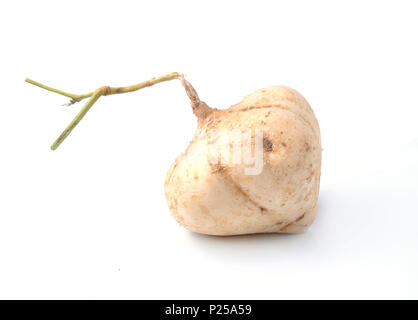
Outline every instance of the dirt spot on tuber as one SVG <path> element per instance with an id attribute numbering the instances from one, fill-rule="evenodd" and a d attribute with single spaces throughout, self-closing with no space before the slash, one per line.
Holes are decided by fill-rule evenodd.
<path id="1" fill-rule="evenodd" d="M 263 214 L 267 213 L 268 210 L 265 208 L 261 206 L 259 206 L 260 210 L 260 213 Z"/>
<path id="2" fill-rule="evenodd" d="M 212 168 L 211 172 L 212 174 L 223 173 L 226 169 L 226 167 L 221 165 L 213 165 Z"/>
<path id="3" fill-rule="evenodd" d="M 266 152 L 272 152 L 273 148 L 273 144 L 272 143 L 269 139 L 265 138 L 263 138 L 263 147 Z"/>

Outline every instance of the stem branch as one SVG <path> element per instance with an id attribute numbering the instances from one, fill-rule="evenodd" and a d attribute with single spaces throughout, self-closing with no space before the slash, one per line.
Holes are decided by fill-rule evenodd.
<path id="1" fill-rule="evenodd" d="M 86 94 L 80 95 L 68 93 L 61 90 L 55 89 L 51 87 L 47 86 L 35 81 L 28 78 L 24 80 L 31 84 L 39 87 L 49 91 L 57 93 L 63 95 L 72 99 L 72 103 L 78 102 L 84 99 L 92 96 L 94 92 L 91 92 Z"/>
<path id="2" fill-rule="evenodd" d="M 52 145 L 51 148 L 52 150 L 56 150 L 59 146 L 66 138 L 72 131 L 83 118 L 90 109 L 99 98 L 103 95 L 102 90 L 99 89 L 94 92 L 92 96 L 80 111 L 65 129 Z"/>
<path id="3" fill-rule="evenodd" d="M 175 79 L 180 79 L 191 101 L 191 104 L 194 112 L 200 120 L 208 114 L 212 110 L 205 103 L 200 101 L 194 88 L 184 79 L 183 75 L 175 72 L 169 74 L 151 79 L 134 85 L 123 87 L 115 87 L 103 86 L 89 93 L 79 95 L 66 92 L 50 87 L 29 79 L 25 79 L 26 82 L 52 92 L 54 92 L 70 98 L 72 99 L 69 104 L 73 104 L 87 98 L 90 98 L 80 111 L 76 116 L 51 146 L 51 150 L 56 150 L 59 146 L 67 137 L 82 119 L 98 99 L 102 96 L 132 92 L 136 91 L 143 88 L 151 86 L 158 83 Z"/>

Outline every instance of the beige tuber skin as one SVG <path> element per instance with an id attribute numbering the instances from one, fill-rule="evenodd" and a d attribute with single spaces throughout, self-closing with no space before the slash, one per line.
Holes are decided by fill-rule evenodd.
<path id="1" fill-rule="evenodd" d="M 102 87 L 88 94 L 82 95 L 74 95 L 48 87 L 29 79 L 25 80 L 42 88 L 71 97 L 70 105 L 86 98 L 91 98 L 77 116 L 54 143 L 51 149 L 56 149 L 74 128 L 96 101 L 103 95 L 131 92 L 167 80 L 180 79 L 190 99 L 193 110 L 198 119 L 198 130 L 184 153 L 177 158 L 168 171 L 165 183 L 165 194 L 170 211 L 179 224 L 194 232 L 212 235 L 235 235 L 259 233 L 297 233 L 305 231 L 313 222 L 316 216 L 321 172 L 321 143 L 319 126 L 315 116 L 307 101 L 295 90 L 282 86 L 273 86 L 258 90 L 231 107 L 223 110 L 213 109 L 200 100 L 194 88 L 179 73 L 173 73 L 132 86 L 119 88 Z M 248 142 L 254 156 L 257 150 L 257 139 L 256 132 L 262 132 L 261 149 L 261 170 L 247 175 L 248 164 L 243 159 L 244 147 L 241 139 L 243 135 L 224 137 L 234 130 L 240 132 L 250 132 Z M 214 149 L 217 161 L 209 161 L 209 155 L 213 156 Z M 235 151 L 239 151 L 239 155 L 232 161 Z"/>
<path id="2" fill-rule="evenodd" d="M 168 171 L 165 184 L 165 193 L 170 210 L 177 221 L 186 228 L 195 232 L 213 235 L 232 235 L 262 233 L 296 233 L 305 231 L 313 222 L 316 217 L 321 167 L 321 147 L 319 126 L 312 110 L 306 100 L 294 90 L 283 86 L 272 86 L 257 91 L 245 98 L 239 103 L 225 110 L 213 110 L 198 113 L 199 127 L 195 137 L 186 150 L 175 162 Z M 202 150 L 207 147 L 207 139 L 202 139 L 211 129 L 236 128 L 243 130 L 250 128 L 261 128 L 263 132 L 264 161 L 262 172 L 257 175 L 245 175 L 243 164 L 229 165 L 209 164 Z M 221 143 L 220 149 L 228 149 L 229 145 Z"/>

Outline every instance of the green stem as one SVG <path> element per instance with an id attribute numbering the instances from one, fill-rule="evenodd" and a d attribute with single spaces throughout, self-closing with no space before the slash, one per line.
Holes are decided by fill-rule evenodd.
<path id="1" fill-rule="evenodd" d="M 60 94 L 70 98 L 73 100 L 73 104 L 74 102 L 78 102 L 84 99 L 92 96 L 94 92 L 91 92 L 86 94 L 80 95 L 68 93 L 61 90 L 60 90 L 47 86 L 35 81 L 28 78 L 24 80 L 33 85 L 37 86 L 46 90 Z"/>
<path id="2" fill-rule="evenodd" d="M 92 96 L 80 111 L 66 128 L 61 134 L 55 141 L 52 145 L 51 148 L 52 150 L 56 150 L 59 146 L 66 138 L 72 131 L 83 118 L 90 109 L 99 98 L 103 95 L 102 90 L 99 89 L 94 92 Z"/>
<path id="3" fill-rule="evenodd" d="M 80 95 L 68 93 L 39 83 L 30 79 L 25 79 L 25 81 L 29 83 L 49 91 L 51 91 L 65 96 L 71 98 L 70 104 L 81 101 L 86 98 L 90 98 L 88 101 L 76 116 L 62 133 L 51 146 L 51 150 L 56 150 L 59 146 L 83 118 L 98 99 L 102 96 L 132 92 L 136 91 L 143 88 L 151 86 L 158 83 L 175 79 L 180 79 L 184 82 L 183 76 L 176 72 L 172 73 L 133 85 L 125 87 L 115 87 L 103 86 L 92 92 Z M 186 87 L 186 91 L 191 90 Z"/>
<path id="4" fill-rule="evenodd" d="M 105 95 L 118 94 L 132 92 L 136 91 L 143 88 L 151 86 L 158 83 L 175 79 L 179 79 L 182 75 L 176 72 L 174 72 L 160 77 L 150 79 L 150 80 L 139 83 L 134 85 L 123 87 L 105 87 L 108 91 Z"/>

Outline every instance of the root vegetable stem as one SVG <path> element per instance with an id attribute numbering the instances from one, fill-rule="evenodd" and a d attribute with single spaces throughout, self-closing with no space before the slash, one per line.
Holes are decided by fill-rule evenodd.
<path id="1" fill-rule="evenodd" d="M 204 103 L 200 101 L 196 92 L 192 86 L 185 80 L 182 74 L 175 72 L 168 74 L 145 81 L 134 85 L 123 87 L 115 87 L 103 86 L 92 92 L 80 95 L 70 93 L 50 87 L 29 79 L 25 79 L 26 82 L 52 92 L 71 98 L 70 102 L 65 105 L 71 105 L 85 99 L 90 98 L 80 111 L 51 146 L 51 150 L 56 150 L 83 118 L 90 109 L 101 96 L 133 92 L 146 87 L 152 86 L 155 84 L 175 79 L 179 79 L 186 90 L 187 95 L 189 96 L 194 113 L 199 117 L 203 109 L 207 112 L 210 108 Z"/>

